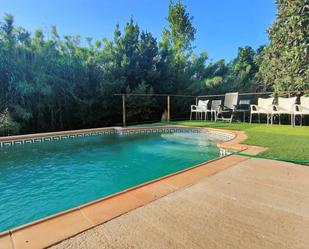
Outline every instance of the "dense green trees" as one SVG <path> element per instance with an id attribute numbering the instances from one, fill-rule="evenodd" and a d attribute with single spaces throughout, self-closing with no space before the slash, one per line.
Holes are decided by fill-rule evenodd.
<path id="1" fill-rule="evenodd" d="M 237 89 L 241 89 L 244 91 L 253 91 L 257 89 L 253 89 L 257 87 L 255 79 L 256 81 L 255 76 L 259 68 L 256 59 L 257 54 L 255 50 L 254 50 L 249 46 L 245 46 L 247 47 L 241 48 L 239 49 L 237 57 L 236 57 L 231 66 L 230 75 L 232 81 L 233 79 L 233 83 L 236 88 Z"/>
<path id="2" fill-rule="evenodd" d="M 260 64 L 260 75 L 265 87 L 276 90 L 301 90 L 308 89 L 309 79 L 309 0 L 277 0 L 278 12 L 276 20 L 268 31 L 270 41 L 270 45 L 263 48 Z"/>
<path id="3" fill-rule="evenodd" d="M 159 41 L 149 32 L 143 31 L 132 18 L 127 22 L 123 30 L 116 24 L 113 40 L 105 39 L 94 41 L 90 38 L 86 38 L 87 45 L 82 45 L 80 36 L 60 36 L 54 26 L 48 35 L 37 29 L 32 36 L 26 29 L 15 26 L 13 16 L 6 14 L 0 25 L 0 114 L 0 133 L 5 134 L 15 132 L 22 133 L 98 127 L 121 123 L 121 99 L 112 95 L 116 93 L 156 93 L 197 95 L 235 91 L 254 91 L 262 89 L 289 89 L 303 89 L 308 76 L 308 4 L 300 0 L 294 6 L 291 0 L 279 0 L 278 5 L 279 15 L 277 20 L 269 31 L 271 44 L 255 51 L 249 46 L 239 49 L 237 57 L 227 64 L 224 60 L 207 63 L 208 57 L 206 51 L 198 55 L 194 53 L 194 39 L 196 31 L 192 23 L 193 18 L 181 2 L 170 2 L 167 20 L 169 24 L 162 32 L 162 37 Z M 158 97 L 131 97 L 127 99 L 129 122 L 134 122 L 159 119 L 166 105 L 166 99 Z M 178 113 L 184 112 L 195 99 L 173 99 L 173 110 Z"/>

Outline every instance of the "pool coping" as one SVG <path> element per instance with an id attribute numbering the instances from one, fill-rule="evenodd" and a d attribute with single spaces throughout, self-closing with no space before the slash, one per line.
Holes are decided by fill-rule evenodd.
<path id="1" fill-rule="evenodd" d="M 248 159 L 247 157 L 243 157 L 231 154 L 211 160 L 159 178 L 141 184 L 70 209 L 52 215 L 0 233 L 0 243 L 6 244 L 8 248 L 43 248 L 51 246 L 71 237 L 83 232 L 144 205 L 175 191 L 181 188 L 189 186 L 197 182 L 203 178 L 217 173 L 240 162 Z M 192 127 L 186 126 L 174 125 L 172 126 L 156 126 L 121 128 L 119 127 L 112 127 L 50 133 L 44 133 L 1 138 L 0 141 L 11 141 L 26 138 L 46 137 L 46 136 L 74 134 L 78 133 L 111 130 L 115 130 L 132 131 L 142 129 L 175 129 L 179 128 L 218 132 L 229 134 L 235 136 L 231 139 L 217 144 L 218 147 L 224 149 L 232 149 L 238 151 L 242 151 L 251 154 L 258 154 L 268 148 L 239 144 L 247 138 L 245 132 L 220 129 Z"/>

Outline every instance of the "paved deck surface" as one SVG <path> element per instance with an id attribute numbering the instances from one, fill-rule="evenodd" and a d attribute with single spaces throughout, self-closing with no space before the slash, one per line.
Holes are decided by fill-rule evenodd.
<path id="1" fill-rule="evenodd" d="M 72 249 L 85 248 L 89 249 L 108 248 L 207 248 L 213 249 L 218 248 L 242 248 L 246 249 L 259 248 L 290 249 L 309 248 L 309 167 L 292 164 L 261 159 L 249 159 L 212 176 L 206 177 L 193 185 L 179 190 L 101 225 L 80 234 L 51 248 L 58 249 L 68 248 Z"/>

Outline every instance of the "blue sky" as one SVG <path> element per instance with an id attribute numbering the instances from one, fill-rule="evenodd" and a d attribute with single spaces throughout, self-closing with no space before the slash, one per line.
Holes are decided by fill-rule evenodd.
<path id="1" fill-rule="evenodd" d="M 136 20 L 142 29 L 152 32 L 154 36 L 160 39 L 162 29 L 168 25 L 166 19 L 168 8 L 169 0 L 0 0 L 0 17 L 3 18 L 4 13 L 9 13 L 14 15 L 16 24 L 24 27 L 32 32 L 37 28 L 41 28 L 46 31 L 49 30 L 51 25 L 56 25 L 59 33 L 73 35 L 78 34 L 84 37 L 92 37 L 97 40 L 106 37 L 111 38 L 116 24 L 118 21 L 122 29 L 131 16 Z M 209 58 L 215 60 L 222 59 L 231 60 L 236 56 L 238 47 L 250 45 L 254 48 L 258 48 L 259 46 L 268 42 L 266 30 L 274 20 L 276 15 L 276 8 L 274 0 L 223 0 L 219 1 L 211 0 L 183 0 L 189 11 L 194 17 L 194 25 L 197 29 L 196 39 L 195 44 L 197 53 L 207 51 Z"/>

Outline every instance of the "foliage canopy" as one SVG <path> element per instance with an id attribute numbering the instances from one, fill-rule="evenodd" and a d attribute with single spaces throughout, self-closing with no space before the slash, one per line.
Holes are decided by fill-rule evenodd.
<path id="1" fill-rule="evenodd" d="M 278 0 L 278 17 L 268 32 L 271 43 L 267 46 L 263 46 L 256 51 L 248 45 L 240 49 L 235 59 L 227 63 L 223 60 L 208 62 L 208 56 L 205 51 L 198 55 L 194 53 L 194 39 L 197 31 L 193 25 L 193 17 L 189 14 L 185 5 L 180 1 L 170 1 L 167 18 L 169 25 L 162 30 L 162 36 L 160 41 L 149 32 L 141 30 L 138 24 L 131 18 L 122 29 L 116 24 L 113 39 L 103 39 L 95 41 L 87 37 L 85 46 L 80 36 L 59 35 L 56 27 L 52 27 L 48 35 L 39 28 L 32 34 L 23 28 L 14 25 L 14 17 L 7 13 L 0 25 L 0 111 L 3 122 L 0 126 L 0 132 L 9 129 L 21 133 L 51 131 L 106 126 L 121 123 L 121 100 L 112 94 L 117 93 L 155 93 L 197 95 L 220 93 L 231 91 L 255 91 L 261 89 L 304 89 L 309 78 L 309 33 L 308 0 Z M 139 98 L 130 97 L 128 101 L 128 120 L 133 122 L 160 119 L 166 105 L 165 100 L 151 97 Z M 174 100 L 173 109 L 180 113 L 195 100 Z"/>

